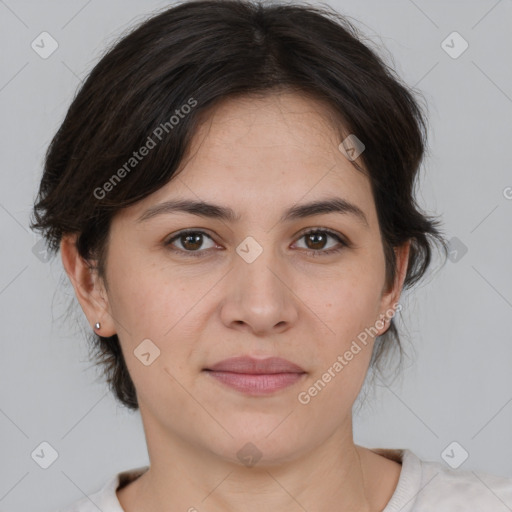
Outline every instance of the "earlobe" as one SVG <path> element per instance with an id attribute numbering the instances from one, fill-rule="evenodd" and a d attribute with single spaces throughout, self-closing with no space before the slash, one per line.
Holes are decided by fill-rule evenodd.
<path id="1" fill-rule="evenodd" d="M 111 336 L 116 333 L 115 327 L 111 316 L 109 312 L 109 307 L 107 294 L 103 285 L 97 274 L 92 267 L 90 262 L 85 261 L 80 255 L 76 246 L 76 235 L 63 235 L 60 245 L 61 257 L 64 269 L 73 286 L 76 296 L 89 323 L 99 335 L 107 337 Z M 97 322 L 100 324 L 100 328 L 96 327 Z"/>

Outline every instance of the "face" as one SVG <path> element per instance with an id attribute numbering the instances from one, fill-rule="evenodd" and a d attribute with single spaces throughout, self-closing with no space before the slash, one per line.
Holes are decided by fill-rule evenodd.
<path id="1" fill-rule="evenodd" d="M 240 460 L 240 450 L 256 450 L 268 464 L 293 459 L 333 437 L 346 437 L 351 431 L 351 408 L 360 390 L 369 365 L 375 334 L 382 334 L 389 326 L 378 321 L 397 303 L 402 279 L 392 291 L 385 290 L 385 259 L 369 179 L 356 169 L 338 148 L 340 141 L 321 104 L 294 94 L 280 94 L 261 99 L 232 99 L 219 106 L 196 134 L 191 151 L 180 173 L 168 184 L 135 205 L 121 211 L 112 221 L 107 262 L 106 313 L 81 301 L 92 325 L 101 318 L 103 336 L 118 333 L 129 371 L 134 382 L 146 431 L 185 443 L 209 454 L 231 460 Z M 166 201 L 207 202 L 232 211 L 235 218 L 218 216 L 220 210 L 203 208 L 201 215 L 188 211 L 158 209 L 151 214 L 150 209 Z M 239 355 L 259 360 L 276 356 L 296 365 L 260 367 L 249 361 L 239 366 L 228 363 L 218 371 L 211 371 L 216 364 Z M 299 210 L 307 203 L 336 200 L 354 205 L 361 213 L 351 211 Z M 403 279 L 405 255 L 398 254 Z M 291 208 L 302 215 L 290 215 Z"/>

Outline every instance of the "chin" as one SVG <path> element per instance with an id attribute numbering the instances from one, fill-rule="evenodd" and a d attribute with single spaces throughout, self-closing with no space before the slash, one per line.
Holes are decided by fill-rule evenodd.
<path id="1" fill-rule="evenodd" d="M 286 414 L 267 416 L 266 420 L 262 421 L 261 413 L 247 414 L 242 418 L 239 412 L 237 420 L 233 421 L 218 418 L 231 435 L 225 434 L 215 440 L 209 439 L 210 442 L 214 442 L 215 446 L 209 446 L 212 452 L 229 462 L 248 467 L 265 467 L 277 466 L 297 458 L 308 449 L 299 425 L 287 425 Z"/>

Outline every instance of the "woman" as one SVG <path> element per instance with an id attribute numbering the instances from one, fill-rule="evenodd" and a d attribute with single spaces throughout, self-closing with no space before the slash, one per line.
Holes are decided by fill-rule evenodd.
<path id="1" fill-rule="evenodd" d="M 97 493 L 74 504 L 68 511 L 153 511 L 307 510 L 408 511 L 498 510 L 506 501 L 512 506 L 512 481 L 487 474 L 488 491 L 471 473 L 420 460 L 411 450 L 372 450 L 354 444 L 351 411 L 370 367 L 377 368 L 390 348 L 401 346 L 394 320 L 402 290 L 415 284 L 428 270 L 434 241 L 447 248 L 436 222 L 420 213 L 412 193 L 425 145 L 425 118 L 413 95 L 360 38 L 349 22 L 329 10 L 299 5 L 263 5 L 237 1 L 195 1 L 174 6 L 148 20 L 114 46 L 95 67 L 72 104 L 48 151 L 32 227 L 43 232 L 52 251 L 60 250 L 65 270 L 94 333 L 93 341 L 111 387 L 120 402 L 141 413 L 151 465 L 115 474 Z"/>

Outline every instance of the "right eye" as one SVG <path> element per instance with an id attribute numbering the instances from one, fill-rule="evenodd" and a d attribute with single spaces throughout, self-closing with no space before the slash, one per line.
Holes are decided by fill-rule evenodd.
<path id="1" fill-rule="evenodd" d="M 203 253 L 208 252 L 205 250 L 199 250 L 204 243 L 204 237 L 206 237 L 213 242 L 213 240 L 208 234 L 203 231 L 195 230 L 185 230 L 178 233 L 163 244 L 173 252 L 183 255 L 196 257 L 204 255 Z M 182 248 L 177 248 L 173 245 L 175 241 L 179 243 Z"/>

